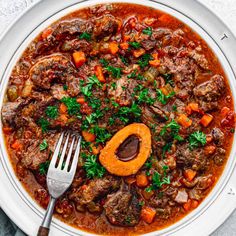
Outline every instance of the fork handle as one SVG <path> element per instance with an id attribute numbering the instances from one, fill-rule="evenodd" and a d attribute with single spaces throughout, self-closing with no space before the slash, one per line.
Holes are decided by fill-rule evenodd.
<path id="1" fill-rule="evenodd" d="M 38 232 L 37 236 L 48 236 L 49 234 L 51 221 L 52 219 L 54 209 L 56 201 L 56 199 L 51 197 L 50 200 L 46 213 L 43 220 L 42 224 L 39 229 Z"/>

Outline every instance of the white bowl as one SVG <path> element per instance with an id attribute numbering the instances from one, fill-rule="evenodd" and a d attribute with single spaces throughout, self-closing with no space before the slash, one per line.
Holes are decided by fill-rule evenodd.
<path id="1" fill-rule="evenodd" d="M 1 67 L 0 74 L 1 81 L 0 88 L 0 107 L 2 106 L 4 94 L 7 86 L 9 76 L 14 66 L 24 50 L 27 46 L 42 30 L 61 17 L 75 10 L 95 4 L 109 2 L 125 2 L 141 4 L 153 7 L 169 13 L 184 22 L 195 30 L 208 43 L 220 60 L 228 78 L 234 99 L 236 98 L 236 83 L 235 79 L 236 67 L 236 41 L 231 31 L 211 12 L 195 0 L 135 0 L 110 0 L 106 1 L 90 0 L 44 0 L 35 4 L 14 23 L 10 26 L 5 34 L 0 40 L 0 63 Z M 178 222 L 165 229 L 147 234 L 148 235 L 173 235 L 178 236 L 188 235 L 195 236 L 208 235 L 216 229 L 231 213 L 236 207 L 236 174 L 234 170 L 236 161 L 235 155 L 236 151 L 236 147 L 233 143 L 232 151 L 224 171 L 218 182 L 212 191 L 199 207 Z M 2 132 L 0 132 L 0 187 L 1 191 L 0 198 L 0 205 L 11 219 L 28 235 L 35 235 L 43 217 L 44 210 L 36 204 L 22 186 L 16 177 L 8 157 Z M 91 235 L 91 234 L 71 227 L 54 218 L 51 228 L 51 235 L 59 236 L 64 235 Z"/>

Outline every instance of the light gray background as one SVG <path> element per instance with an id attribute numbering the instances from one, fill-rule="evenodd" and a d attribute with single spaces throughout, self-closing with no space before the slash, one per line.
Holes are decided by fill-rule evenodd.
<path id="1" fill-rule="evenodd" d="M 228 26 L 236 35 L 236 0 L 198 0 L 205 5 L 218 15 Z M 29 6 L 34 2 L 39 0 L 0 0 L 0 36 L 4 30 L 10 23 L 14 19 Z M 21 232 L 17 231 L 16 227 L 11 222 L 5 214 L 0 209 L 0 236 L 10 236 L 15 235 L 19 236 L 22 235 Z M 223 225 L 214 233 L 210 236 L 236 236 L 236 210 Z M 209 219 L 210 221 L 215 219 Z"/>

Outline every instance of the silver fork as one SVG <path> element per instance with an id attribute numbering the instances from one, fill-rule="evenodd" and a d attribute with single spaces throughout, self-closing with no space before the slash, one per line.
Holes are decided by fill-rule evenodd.
<path id="1" fill-rule="evenodd" d="M 57 199 L 69 188 L 72 183 L 75 174 L 79 156 L 81 143 L 81 136 L 73 134 L 69 132 L 67 133 L 63 132 L 60 136 L 57 143 L 53 156 L 51 160 L 47 175 L 47 186 L 49 191 L 50 197 L 50 201 L 42 223 L 38 231 L 38 236 L 46 236 L 49 234 L 49 230 L 55 205 Z M 73 158 L 72 155 L 75 146 L 76 147 L 74 153 Z M 66 156 L 66 152 L 69 147 L 69 149 Z"/>

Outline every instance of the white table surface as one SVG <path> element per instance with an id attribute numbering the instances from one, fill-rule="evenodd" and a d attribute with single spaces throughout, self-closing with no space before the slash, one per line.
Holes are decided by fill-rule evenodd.
<path id="1" fill-rule="evenodd" d="M 232 31 L 236 34 L 236 0 L 197 0 L 209 8 L 225 22 Z M 14 19 L 23 11 L 34 2 L 39 0 L 0 0 L 0 35 L 13 19 Z M 226 221 L 223 225 L 218 228 L 211 236 L 236 236 L 236 210 Z M 10 225 L 7 225 L 8 220 L 6 218 L 3 214 L 0 214 L 0 234 L 5 236 L 9 235 L 14 235 L 13 231 L 8 231 L 7 233 L 3 230 Z M 208 220 L 214 220 L 213 218 Z M 173 1 L 175 0 L 168 0 Z"/>

